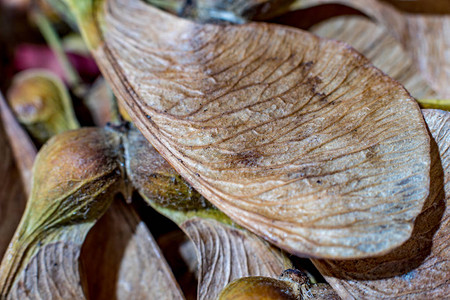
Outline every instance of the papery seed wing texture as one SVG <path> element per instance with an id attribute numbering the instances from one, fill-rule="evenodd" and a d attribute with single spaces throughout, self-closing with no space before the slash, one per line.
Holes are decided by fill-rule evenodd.
<path id="1" fill-rule="evenodd" d="M 447 0 L 424 1 L 420 4 L 416 3 L 418 1 L 395 1 L 397 6 L 401 6 L 415 8 L 416 13 L 410 13 L 399 10 L 385 1 L 375 0 L 298 0 L 289 7 L 292 9 L 304 8 L 327 4 L 340 4 L 354 8 L 362 12 L 385 27 L 402 45 L 422 74 L 432 89 L 436 91 L 442 98 L 446 98 L 450 97 L 450 86 L 448 83 L 450 79 L 450 56 L 448 55 L 450 47 L 450 34 L 447 33 L 450 26 L 450 16 L 448 12 L 450 6 Z"/>
<path id="2" fill-rule="evenodd" d="M 440 97 L 435 91 L 431 89 L 424 76 L 414 64 L 407 51 L 382 25 L 378 24 L 363 16 L 339 16 L 322 22 L 310 28 L 312 32 L 322 37 L 334 39 L 348 43 L 372 62 L 378 68 L 388 75 L 401 83 L 415 99 L 435 99 Z"/>
<path id="3" fill-rule="evenodd" d="M 450 212 L 448 202 L 450 191 L 449 175 L 450 165 L 449 153 L 450 121 L 450 113 L 432 109 L 425 109 L 423 113 L 433 138 L 432 145 L 431 184 L 430 193 L 423 210 L 417 219 L 412 237 L 400 247 L 384 256 L 360 260 L 339 261 L 335 260 L 313 260 L 314 263 L 327 280 L 343 299 L 377 299 L 384 298 L 409 299 L 447 299 L 450 292 L 450 244 L 449 240 L 450 228 Z"/>
<path id="4" fill-rule="evenodd" d="M 247 231 L 238 229 L 210 219 L 193 218 L 180 225 L 183 229 L 192 240 L 198 252 L 199 262 L 199 279 L 198 299 L 216 299 L 222 289 L 228 284 L 234 280 L 242 277 L 251 276 L 260 276 L 277 277 L 287 268 L 291 267 L 290 262 L 285 259 L 280 251 Z"/>
<path id="5" fill-rule="evenodd" d="M 303 31 L 282 26 L 257 23 L 242 25 L 204 25 L 174 17 L 136 0 L 110 0 L 96 6 L 96 20 L 100 22 L 101 42 L 93 47 L 93 52 L 103 72 L 139 129 L 172 166 L 209 200 L 239 224 L 288 251 L 298 255 L 329 258 L 365 257 L 384 253 L 404 242 L 410 236 L 415 218 L 420 212 L 429 190 L 429 139 L 419 107 L 403 87 L 371 65 L 369 61 L 345 44 L 320 38 Z"/>

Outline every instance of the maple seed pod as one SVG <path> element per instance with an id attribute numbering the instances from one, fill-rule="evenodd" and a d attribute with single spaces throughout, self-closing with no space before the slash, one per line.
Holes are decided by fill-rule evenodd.
<path id="1" fill-rule="evenodd" d="M 292 269 L 288 269 L 282 273 L 278 279 L 260 276 L 244 277 L 231 282 L 220 294 L 218 300 L 248 300 L 252 299 L 265 300 L 289 300 L 312 299 L 340 299 L 328 284 L 311 284 L 306 274 L 298 270 Z"/>
<path id="2" fill-rule="evenodd" d="M 226 300 L 265 299 L 284 300 L 293 299 L 300 299 L 300 285 L 308 283 L 309 281 L 306 276 L 297 270 L 288 269 L 282 273 L 279 279 L 259 276 L 245 277 L 236 280 L 230 283 L 219 295 L 219 300 Z"/>
<path id="3" fill-rule="evenodd" d="M 124 143 L 127 160 L 127 173 L 136 189 L 147 199 L 157 206 L 181 211 L 196 210 L 210 208 L 213 206 L 175 171 L 170 165 L 152 146 L 137 129 L 132 128 L 128 133 Z"/>
<path id="4" fill-rule="evenodd" d="M 77 261 L 82 244 L 88 231 L 103 214 L 109 206 L 115 195 L 125 191 L 123 178 L 124 174 L 120 160 L 123 156 L 120 149 L 121 138 L 116 132 L 95 128 L 85 128 L 74 131 L 70 131 L 52 138 L 41 150 L 37 156 L 33 168 L 33 178 L 31 194 L 23 216 L 0 267 L 0 298 L 6 297 L 12 290 L 21 289 L 20 280 L 26 280 L 27 276 L 32 276 L 27 267 L 37 255 L 41 255 L 47 245 L 63 244 L 70 248 L 76 247 L 73 260 Z M 44 253 L 44 260 L 52 253 Z M 61 264 L 67 263 L 62 260 Z"/>
<path id="5" fill-rule="evenodd" d="M 267 299 L 279 300 L 290 299 L 299 299 L 295 294 L 293 287 L 289 284 L 287 282 L 272 278 L 255 276 L 256 277 L 244 277 L 230 283 L 222 292 L 219 296 L 219 300 L 227 300 L 262 299 L 260 300 Z"/>
<path id="6" fill-rule="evenodd" d="M 40 143 L 45 143 L 48 139 L 57 134 L 65 131 L 79 128 L 78 122 L 75 116 L 68 92 L 61 80 L 50 72 L 42 70 L 31 70 L 22 72 L 15 76 L 13 83 L 8 92 L 8 99 L 11 106 L 20 123 L 22 123 L 36 140 Z"/>

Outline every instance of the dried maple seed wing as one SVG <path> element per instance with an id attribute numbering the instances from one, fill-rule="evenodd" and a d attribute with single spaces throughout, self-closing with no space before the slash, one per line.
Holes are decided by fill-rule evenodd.
<path id="1" fill-rule="evenodd" d="M 15 76 L 13 83 L 8 92 L 8 99 L 11 106 L 18 119 L 30 132 L 38 142 L 44 143 L 52 136 L 65 131 L 80 128 L 72 107 L 72 103 L 67 90 L 61 80 L 50 72 L 42 70 L 31 70 L 22 72 Z"/>
<path id="2" fill-rule="evenodd" d="M 127 205 L 122 199 L 117 199 L 97 223 L 90 231 L 83 245 L 81 256 L 86 276 L 89 295 L 88 299 L 129 299 L 152 300 L 157 299 L 178 300 L 185 299 L 164 256 L 146 225 L 131 205 Z"/>
<path id="3" fill-rule="evenodd" d="M 398 39 L 416 66 L 420 70 L 430 86 L 439 93 L 440 98 L 448 98 L 450 91 L 448 83 L 450 75 L 447 71 L 450 61 L 446 54 L 450 44 L 450 35 L 446 33 L 446 28 L 450 28 L 450 6 L 448 0 L 424 1 L 409 1 L 351 0 L 276 0 L 272 1 L 262 0 L 241 1 L 197 0 L 196 5 L 195 17 L 201 20 L 215 19 L 224 20 L 236 23 L 242 23 L 248 20 L 267 20 L 290 11 L 326 4 L 342 4 L 357 9 L 379 22 Z M 148 0 L 149 4 L 154 1 Z"/>
<path id="4" fill-rule="evenodd" d="M 123 173 L 119 161 L 121 154 L 118 150 L 121 137 L 113 132 L 100 129 L 87 128 L 61 134 L 51 139 L 39 152 L 34 165 L 32 191 L 24 214 L 0 267 L 0 297 L 19 295 L 18 298 L 32 288 L 33 293 L 47 299 L 61 290 L 67 292 L 64 297 L 82 298 L 78 268 L 71 268 L 77 264 L 81 246 L 88 231 L 109 206 L 116 193 L 124 191 Z M 46 279 L 43 285 L 35 285 L 33 268 L 38 268 L 40 274 Z M 56 284 L 60 289 L 48 289 L 48 284 Z M 71 294 L 76 291 L 76 295 Z"/>
<path id="5" fill-rule="evenodd" d="M 23 127 L 17 121 L 2 94 L 0 92 L 0 109 L 2 121 L 14 158 L 21 175 L 23 187 L 27 198 L 31 191 L 31 184 L 32 168 L 37 152 L 36 146 L 35 146 L 30 137 Z M 7 172 L 2 173 L 14 177 L 13 173 Z M 9 154 L 4 154 L 0 157 L 8 157 Z M 25 206 L 25 198 L 23 201 L 23 209 Z M 4 143 L 5 147 L 8 143 Z M 22 201 L 16 201 L 19 203 Z"/>
<path id="6" fill-rule="evenodd" d="M 433 137 L 431 154 L 432 154 L 431 182 L 430 195 L 426 202 L 424 209 L 417 219 L 412 237 L 400 247 L 384 256 L 370 259 L 345 261 L 317 260 L 312 261 L 328 281 L 343 299 L 371 299 L 384 298 L 413 299 L 447 299 L 450 291 L 449 281 L 450 267 L 450 244 L 449 240 L 450 228 L 450 211 L 448 201 L 450 194 L 450 159 L 448 150 L 450 143 L 450 113 L 438 110 L 423 110 L 424 116 Z"/>
<path id="7" fill-rule="evenodd" d="M 216 299 L 220 291 L 232 280 L 246 276 L 277 276 L 284 269 L 291 266 L 291 262 L 281 250 L 275 248 L 257 236 L 237 226 L 233 222 L 214 207 L 187 183 L 157 152 L 142 135 L 139 131 L 131 128 L 124 142 L 127 171 L 130 180 L 145 200 L 157 210 L 175 222 L 187 234 L 194 244 L 198 260 L 198 299 Z"/>
<path id="8" fill-rule="evenodd" d="M 307 32 L 276 25 L 257 23 L 242 25 L 202 25 L 170 15 L 136 0 L 110 0 L 93 3 L 87 0 L 71 3 L 84 29 L 84 34 L 102 71 L 138 128 L 163 156 L 194 188 L 237 223 L 292 253 L 305 256 L 329 258 L 352 258 L 379 255 L 401 245 L 411 234 L 415 218 L 420 212 L 429 191 L 429 138 L 418 105 L 399 84 L 375 68 L 363 57 L 343 43 L 321 39 Z"/>
<path id="9" fill-rule="evenodd" d="M 401 43 L 432 89 L 436 91 L 440 98 L 450 98 L 450 72 L 448 72 L 450 65 L 450 58 L 447 54 L 450 46 L 450 34 L 448 34 L 448 28 L 450 28 L 450 20 L 448 0 L 439 0 L 427 2 L 427 9 L 420 8 L 421 5 L 417 5 L 415 9 L 422 13 L 409 13 L 398 10 L 391 5 L 379 0 L 296 0 L 287 9 L 292 10 L 311 7 L 324 4 L 342 4 L 356 9 L 362 12 L 382 25 Z M 433 10 L 432 14 L 426 13 Z M 435 13 L 440 10 L 440 14 Z"/>
<path id="10" fill-rule="evenodd" d="M 280 250 L 272 246 L 257 236 L 244 229 L 240 229 L 235 226 L 225 224 L 216 220 L 200 217 L 193 217 L 179 225 L 192 240 L 196 248 L 199 263 L 198 268 L 198 299 L 203 300 L 212 299 L 216 299 L 221 290 L 229 283 L 235 279 L 247 276 L 275 276 L 281 272 L 284 268 L 293 266 L 287 256 Z"/>
<path id="11" fill-rule="evenodd" d="M 114 96 L 110 88 L 106 82 L 103 77 L 99 77 L 94 83 L 88 93 L 84 99 L 84 103 L 89 110 L 95 125 L 99 127 L 102 127 L 106 125 L 110 122 L 118 122 L 119 116 L 117 110 L 117 104 L 115 100 L 114 101 Z"/>
<path id="12" fill-rule="evenodd" d="M 341 16 L 329 19 L 318 24 L 308 30 L 322 37 L 335 39 L 349 44 L 366 57 L 378 68 L 393 78 L 399 81 L 415 99 L 428 98 L 437 98 L 436 92 L 432 90 L 409 56 L 407 52 L 397 40 L 381 25 L 374 22 L 369 19 L 362 16 Z"/>

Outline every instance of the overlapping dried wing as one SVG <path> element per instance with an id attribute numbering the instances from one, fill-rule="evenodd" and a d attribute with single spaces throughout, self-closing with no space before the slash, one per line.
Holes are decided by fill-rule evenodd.
<path id="1" fill-rule="evenodd" d="M 297 0 L 291 8 L 305 8 L 323 4 L 334 3 L 346 5 L 358 9 L 381 24 L 394 35 L 403 46 L 425 78 L 432 89 L 439 93 L 440 98 L 450 98 L 450 91 L 450 57 L 448 54 L 450 47 L 450 34 L 448 34 L 448 28 L 450 28 L 450 16 L 444 13 L 439 15 L 431 14 L 426 14 L 408 13 L 399 11 L 390 5 L 378 0 Z M 449 5 L 447 0 L 434 1 L 442 4 L 431 4 L 434 10 Z"/>
<path id="2" fill-rule="evenodd" d="M 139 217 L 131 206 L 116 200 L 105 214 L 90 232 L 83 247 L 82 258 L 85 268 L 90 299 L 149 299 L 174 300 L 185 299 L 162 253 L 144 222 Z"/>
<path id="3" fill-rule="evenodd" d="M 432 90 L 419 71 L 408 54 L 397 40 L 381 25 L 377 24 L 366 18 L 359 16 L 340 16 L 324 21 L 312 27 L 310 31 L 322 37 L 334 39 L 345 42 L 349 44 L 366 57 L 378 68 L 393 78 L 397 80 L 417 99 L 435 99 L 439 96 Z"/>
<path id="4" fill-rule="evenodd" d="M 450 98 L 450 54 L 450 36 L 449 32 L 450 24 L 450 15 L 435 16 L 421 15 L 406 15 L 407 31 L 399 33 L 405 35 L 403 42 L 405 49 L 409 49 L 416 64 L 427 79 L 431 87 L 438 92 L 441 98 Z"/>
<path id="5" fill-rule="evenodd" d="M 13 286 L 6 299 L 10 300 L 47 299 L 57 299 L 62 300 L 66 299 L 83 300 L 88 299 L 85 295 L 84 287 L 80 280 L 81 276 L 78 261 L 81 245 L 73 243 L 57 242 L 42 246 L 28 263 Z"/>
<path id="6" fill-rule="evenodd" d="M 12 151 L 6 130 L 7 129 L 4 122 L 9 122 L 5 115 L 6 104 L 2 94 L 0 92 L 0 108 L 2 120 L 0 122 L 0 192 L 0 257 L 2 257 L 14 233 L 15 229 L 19 222 L 25 206 L 26 200 L 26 196 L 24 186 L 21 181 L 21 175 L 14 161 L 13 151 Z M 8 116 L 12 118 L 11 113 Z M 25 161 L 28 157 L 24 157 Z"/>
<path id="7" fill-rule="evenodd" d="M 199 264 L 198 268 L 199 272 L 198 299 L 216 299 L 220 292 L 227 284 L 236 279 L 248 276 L 256 276 L 277 277 L 286 269 L 291 267 L 290 263 L 280 251 L 249 232 L 232 227 L 211 219 L 193 218 L 179 225 L 188 235 L 192 240 L 198 252 Z"/>
<path id="8" fill-rule="evenodd" d="M 15 118 L 11 110 L 2 95 L 0 93 L 0 108 L 2 121 L 6 135 L 8 136 L 8 142 L 5 141 L 4 145 L 10 144 L 10 146 L 22 179 L 22 184 L 25 191 L 24 198 L 25 198 L 31 193 L 31 187 L 32 165 L 37 154 L 37 150 L 29 135 L 26 133 L 25 129 L 23 129 Z M 17 202 L 22 202 L 22 207 L 21 211 L 23 211 L 25 200 Z M 7 157 L 8 155 L 2 156 Z"/>

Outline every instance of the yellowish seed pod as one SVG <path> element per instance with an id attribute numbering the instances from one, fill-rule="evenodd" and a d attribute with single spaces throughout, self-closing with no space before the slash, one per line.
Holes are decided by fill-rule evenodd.
<path id="1" fill-rule="evenodd" d="M 278 279 L 258 276 L 250 277 L 243 277 L 232 282 L 224 288 L 217 299 L 222 300 L 294 300 L 313 299 L 317 300 L 321 299 L 334 300 L 340 299 L 336 293 L 329 285 L 324 283 L 312 284 L 306 274 L 298 270 L 292 269 L 288 269 L 282 273 Z"/>
<path id="2" fill-rule="evenodd" d="M 246 277 L 236 280 L 231 283 L 223 290 L 219 296 L 219 300 L 248 300 L 253 299 L 266 300 L 294 300 L 299 299 L 295 288 L 294 284 L 290 282 L 273 278 L 256 276 L 252 277 Z"/>
<path id="3" fill-rule="evenodd" d="M 52 136 L 65 131 L 80 128 L 74 113 L 70 97 L 66 88 L 61 80 L 50 72 L 43 70 L 27 70 L 16 75 L 12 85 L 8 92 L 8 99 L 11 107 L 18 119 L 38 142 L 43 144 Z"/>

